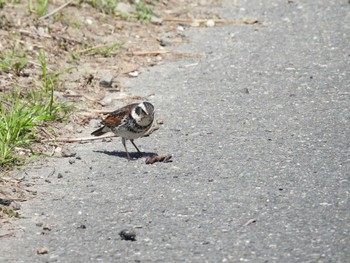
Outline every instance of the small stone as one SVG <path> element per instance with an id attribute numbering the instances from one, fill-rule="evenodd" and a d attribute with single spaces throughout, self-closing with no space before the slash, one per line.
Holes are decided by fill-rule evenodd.
<path id="1" fill-rule="evenodd" d="M 38 248 L 36 252 L 38 253 L 36 254 L 48 254 L 48 250 L 49 251 L 47 247 L 41 247 L 43 248 Z"/>
<path id="2" fill-rule="evenodd" d="M 65 128 L 67 130 L 71 132 L 75 131 L 76 129 L 74 126 L 74 124 L 70 123 L 66 125 Z"/>
<path id="3" fill-rule="evenodd" d="M 70 159 L 69 162 L 70 164 L 74 164 L 75 162 L 75 160 L 74 159 Z"/>
<path id="4" fill-rule="evenodd" d="M 248 88 L 243 88 L 242 91 L 242 93 L 247 94 L 249 94 L 250 93 Z"/>
<path id="5" fill-rule="evenodd" d="M 52 230 L 51 226 L 49 224 L 45 224 L 44 226 L 43 224 L 43 230 L 50 231 Z"/>
<path id="6" fill-rule="evenodd" d="M 160 18 L 153 16 L 151 18 L 151 23 L 157 25 L 162 25 L 163 20 Z"/>
<path id="7" fill-rule="evenodd" d="M 101 120 L 95 119 L 91 119 L 89 122 L 89 127 L 94 128 L 99 128 L 101 123 Z"/>
<path id="8" fill-rule="evenodd" d="M 63 148 L 61 152 L 62 157 L 72 157 L 76 155 L 76 152 L 74 151 L 70 148 Z"/>
<path id="9" fill-rule="evenodd" d="M 214 27 L 215 25 L 215 21 L 211 19 L 209 19 L 208 21 L 207 19 L 206 26 L 209 27 Z"/>
<path id="10" fill-rule="evenodd" d="M 58 173 L 57 177 L 58 179 L 63 178 L 63 177 L 62 173 Z"/>
<path id="11" fill-rule="evenodd" d="M 116 7 L 116 8 L 120 13 L 124 13 L 126 14 L 131 13 L 135 11 L 134 7 L 128 3 L 120 2 L 119 2 Z"/>
<path id="12" fill-rule="evenodd" d="M 12 201 L 8 199 L 0 198 L 0 205 L 9 206 L 10 205 Z"/>
<path id="13" fill-rule="evenodd" d="M 86 226 L 83 224 L 81 224 L 81 225 L 76 228 L 78 229 L 86 229 Z"/>
<path id="14" fill-rule="evenodd" d="M 45 179 L 45 182 L 50 183 L 52 182 L 48 179 Z"/>
<path id="15" fill-rule="evenodd" d="M 182 27 L 181 25 L 177 27 L 177 30 L 180 31 L 184 31 L 185 30 L 183 26 Z"/>
<path id="16" fill-rule="evenodd" d="M 122 230 L 119 234 L 122 240 L 132 241 L 136 241 L 136 235 L 135 231 L 126 229 L 124 230 Z"/>
<path id="17" fill-rule="evenodd" d="M 43 225 L 43 223 L 41 222 L 39 222 L 37 223 L 36 224 L 37 227 L 42 227 Z"/>
<path id="18" fill-rule="evenodd" d="M 98 102 L 103 106 L 107 106 L 111 104 L 112 102 L 112 98 L 110 96 L 106 96 L 101 100 Z"/>
<path id="19" fill-rule="evenodd" d="M 127 74 L 131 77 L 138 77 L 139 73 L 138 71 L 132 71 L 134 72 L 130 72 Z"/>
<path id="20" fill-rule="evenodd" d="M 60 147 L 56 147 L 54 151 L 56 155 L 60 155 L 62 151 L 62 148 Z"/>
<path id="21" fill-rule="evenodd" d="M 101 77 L 100 81 L 100 85 L 103 87 L 107 88 L 111 88 L 112 86 L 114 76 L 113 75 L 111 72 L 107 72 L 103 77 Z"/>
<path id="22" fill-rule="evenodd" d="M 104 138 L 103 137 L 102 142 L 112 142 L 112 138 Z"/>
<path id="23" fill-rule="evenodd" d="M 20 204 L 16 202 L 12 202 L 10 206 L 12 209 L 16 211 L 16 210 L 20 210 L 21 206 Z"/>
<path id="24" fill-rule="evenodd" d="M 164 124 L 164 123 L 163 119 L 160 119 L 160 118 L 156 120 L 156 123 L 160 125 Z"/>
<path id="25" fill-rule="evenodd" d="M 44 28 L 42 27 L 38 27 L 37 30 L 38 35 L 42 37 L 46 36 L 46 33 Z"/>
<path id="26" fill-rule="evenodd" d="M 170 39 L 166 37 L 163 37 L 159 39 L 160 46 L 171 46 L 172 44 L 172 43 L 171 39 Z"/>

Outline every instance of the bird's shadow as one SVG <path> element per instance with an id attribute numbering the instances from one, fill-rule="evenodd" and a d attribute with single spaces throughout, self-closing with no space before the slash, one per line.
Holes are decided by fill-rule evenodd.
<path id="1" fill-rule="evenodd" d="M 119 158 L 123 158 L 127 159 L 127 155 L 125 151 L 117 151 L 99 150 L 95 150 L 92 152 L 102 153 L 107 155 L 119 157 Z M 152 152 L 142 152 L 142 154 L 141 154 L 137 152 L 129 152 L 131 158 L 133 159 L 137 159 L 145 157 L 149 157 L 154 156 L 159 154 Z"/>

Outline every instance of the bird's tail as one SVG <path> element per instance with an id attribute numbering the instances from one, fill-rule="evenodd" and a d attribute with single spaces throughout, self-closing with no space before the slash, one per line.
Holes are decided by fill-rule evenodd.
<path id="1" fill-rule="evenodd" d="M 96 136 L 100 136 L 110 131 L 110 129 L 109 129 L 105 126 L 104 126 L 100 128 L 91 133 L 91 135 Z"/>

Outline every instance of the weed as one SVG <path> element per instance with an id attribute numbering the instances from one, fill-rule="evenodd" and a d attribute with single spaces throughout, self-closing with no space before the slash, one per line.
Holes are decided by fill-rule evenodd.
<path id="1" fill-rule="evenodd" d="M 140 20 L 148 22 L 152 19 L 153 13 L 152 9 L 145 4 L 145 3 L 141 1 L 135 4 L 136 12 L 136 17 L 139 21 Z"/>
<path id="2" fill-rule="evenodd" d="M 44 121 L 55 120 L 62 120 L 66 117 L 71 107 L 65 104 L 59 103 L 55 101 L 54 92 L 58 87 L 58 78 L 61 73 L 54 73 L 48 72 L 45 54 L 41 52 L 39 55 L 39 60 L 41 67 L 41 78 L 36 81 L 36 87 L 29 88 L 26 92 L 17 88 L 6 94 L 0 93 L 1 104 L 0 105 L 0 167 L 8 166 L 17 162 L 23 162 L 23 158 L 16 156 L 16 148 L 21 147 L 29 148 L 31 143 L 36 139 L 35 128 L 43 124 Z"/>
<path id="3" fill-rule="evenodd" d="M 115 12 L 116 7 L 118 3 L 118 1 L 116 0 L 90 0 L 86 1 L 88 4 L 97 9 L 101 12 L 107 14 L 114 14 Z"/>
<path id="4" fill-rule="evenodd" d="M 13 217 L 18 218 L 20 217 L 20 214 L 12 209 L 8 208 L 9 209 L 4 209 L 0 208 L 0 211 L 4 213 L 5 215 L 6 213 L 9 217 Z"/>
<path id="5" fill-rule="evenodd" d="M 70 54 L 71 60 L 75 61 L 79 61 L 80 59 L 79 55 L 73 52 L 71 53 Z"/>
<path id="6" fill-rule="evenodd" d="M 102 48 L 95 48 L 90 51 L 91 54 L 96 55 L 101 55 L 105 57 L 107 57 L 113 54 L 114 51 L 122 47 L 124 45 L 119 43 L 115 43 L 108 46 L 106 46 Z"/>
<path id="7" fill-rule="evenodd" d="M 6 106 L 3 102 L 0 106 L 0 165 L 3 166 L 20 160 L 19 158 L 12 155 L 17 147 L 27 147 L 30 141 L 34 139 L 32 132 L 33 128 L 40 119 L 38 115 L 39 107 L 32 107 L 28 108 L 26 103 L 20 100 L 20 91 L 15 91 L 6 97 L 2 96 L 1 100 L 9 102 L 10 106 Z"/>
<path id="8" fill-rule="evenodd" d="M 13 73 L 16 75 L 20 75 L 20 74 L 23 69 L 27 65 L 27 61 L 26 54 L 23 52 L 19 52 L 15 47 L 9 52 L 5 52 L 0 54 L 0 70 L 6 73 Z"/>
<path id="9" fill-rule="evenodd" d="M 2 8 L 7 4 L 8 4 L 12 6 L 16 4 L 18 4 L 22 1 L 20 0 L 12 0 L 8 1 L 4 0 L 0 0 L 0 8 Z"/>
<path id="10" fill-rule="evenodd" d="M 33 4 L 32 0 L 28 0 L 28 8 L 30 13 L 34 13 L 39 17 L 44 16 L 47 10 L 48 6 L 48 0 L 36 0 L 35 6 L 33 6 Z"/>

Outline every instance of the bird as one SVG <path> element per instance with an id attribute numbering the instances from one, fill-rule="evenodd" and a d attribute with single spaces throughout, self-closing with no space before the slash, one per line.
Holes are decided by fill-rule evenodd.
<path id="1" fill-rule="evenodd" d="M 141 156 L 142 154 L 138 147 L 135 145 L 134 140 L 143 136 L 151 127 L 153 123 L 155 111 L 153 105 L 149 102 L 144 101 L 140 103 L 135 103 L 127 105 L 121 108 L 109 113 L 106 117 L 101 123 L 103 126 L 91 133 L 91 135 L 96 136 L 100 136 L 108 132 L 112 132 L 118 136 L 122 138 L 122 143 L 125 149 L 126 154 L 129 161 L 131 160 L 129 153 L 126 146 L 126 140 L 130 140 L 130 141 L 136 149 Z"/>

